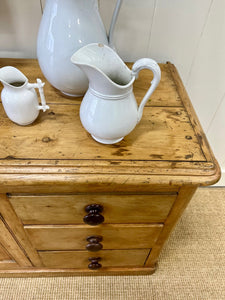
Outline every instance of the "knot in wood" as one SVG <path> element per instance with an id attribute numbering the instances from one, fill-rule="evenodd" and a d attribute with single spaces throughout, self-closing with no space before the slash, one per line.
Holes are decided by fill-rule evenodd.
<path id="1" fill-rule="evenodd" d="M 193 137 L 188 135 L 184 137 L 188 140 L 191 140 L 192 138 Z"/>
<path id="2" fill-rule="evenodd" d="M 43 137 L 42 142 L 47 143 L 51 142 L 53 140 L 49 137 Z"/>

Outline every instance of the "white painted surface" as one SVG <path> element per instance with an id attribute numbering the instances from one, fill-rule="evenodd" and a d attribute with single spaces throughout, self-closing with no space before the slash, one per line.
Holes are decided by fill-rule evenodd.
<path id="1" fill-rule="evenodd" d="M 36 39 L 41 16 L 40 0 L 0 0 L 0 57 L 36 57 Z"/>
<path id="2" fill-rule="evenodd" d="M 139 58 L 147 56 L 148 52 L 148 48 L 150 37 L 152 25 L 154 10 L 155 0 L 123 0 L 123 2 L 120 13 L 115 30 L 114 38 L 116 47 L 120 56 L 127 61 L 135 61 Z M 110 23 L 113 10 L 115 6 L 116 2 L 115 0 L 100 0 L 100 9 L 103 21 L 108 31 Z"/>
<path id="3" fill-rule="evenodd" d="M 199 46 L 197 50 L 192 68 L 190 72 L 190 76 L 186 86 L 189 92 L 191 98 L 195 98 L 194 104 L 196 111 L 201 114 L 202 125 L 205 131 L 208 131 L 212 120 L 225 92 L 225 20 L 224 16 L 225 8 L 225 0 L 218 0 L 213 2 L 204 31 L 200 39 Z"/>
<path id="4" fill-rule="evenodd" d="M 212 3 L 211 8 L 206 21 L 204 31 L 200 37 L 197 51 L 196 51 L 193 63 L 186 86 L 187 89 L 196 111 L 216 157 L 221 165 L 222 169 L 225 170 L 225 20 L 224 16 L 225 8 L 225 0 L 214 0 Z M 220 183 L 225 185 L 223 178 Z M 225 177 L 225 174 L 223 170 L 223 177 Z"/>
<path id="5" fill-rule="evenodd" d="M 217 154 L 217 158 L 224 166 L 225 167 L 225 116 L 225 97 L 223 97 L 221 102 L 217 109 L 217 110 L 208 131 L 208 138 L 215 153 L 216 152 Z"/>
<path id="6" fill-rule="evenodd" d="M 152 56 L 156 60 L 165 62 L 168 61 L 175 63 L 182 77 L 183 82 L 186 83 L 188 75 L 196 50 L 204 25 L 210 6 L 212 0 L 193 0 L 183 1 L 177 0 L 163 1 L 158 0 L 156 3 L 155 14 L 152 28 L 152 32 L 148 52 L 148 56 Z"/>
<path id="7" fill-rule="evenodd" d="M 177 66 L 194 106 L 216 156 L 223 170 L 225 170 L 225 107 L 225 6 L 225 0 L 169 0 L 124 0 L 121 11 L 115 31 L 115 43 L 119 54 L 125 61 L 134 61 L 142 57 L 150 57 L 160 62 L 171 61 Z M 41 7 L 40 0 L 0 0 L 0 57 L 36 57 L 36 37 L 41 16 Z M 102 19 L 108 29 L 116 0 L 99 0 Z M 219 183 L 225 185 L 225 178 Z"/>

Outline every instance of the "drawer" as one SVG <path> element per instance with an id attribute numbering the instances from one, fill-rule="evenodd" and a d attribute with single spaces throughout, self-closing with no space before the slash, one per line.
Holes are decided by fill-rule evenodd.
<path id="1" fill-rule="evenodd" d="M 106 267 L 143 267 L 148 256 L 150 249 L 134 249 L 130 250 L 104 250 L 100 251 L 94 255 L 91 253 L 84 251 L 38 251 L 44 266 L 50 268 L 71 268 L 88 269 L 88 265 L 91 263 L 90 258 L 99 258 L 98 263 L 102 265 L 102 270 Z"/>
<path id="2" fill-rule="evenodd" d="M 108 224 L 94 227 L 91 227 L 87 225 L 74 225 L 64 226 L 60 225 L 56 226 L 25 226 L 25 229 L 29 238 L 35 249 L 40 250 L 85 250 L 88 243 L 87 238 L 91 236 L 101 236 L 103 249 L 127 249 L 132 248 L 136 249 L 141 248 L 151 248 L 156 241 L 163 227 L 161 224 L 153 225 L 138 224 L 134 225 L 123 224 L 125 225 L 117 224 Z"/>
<path id="3" fill-rule="evenodd" d="M 158 195 L 89 195 L 24 195 L 26 196 L 13 195 L 9 198 L 13 208 L 24 224 L 83 224 L 83 217 L 88 214 L 84 211 L 86 206 L 92 204 L 100 204 L 104 208 L 102 213 L 105 219 L 104 223 L 137 223 L 164 222 L 176 198 L 176 194 L 164 195 L 166 194 Z"/>

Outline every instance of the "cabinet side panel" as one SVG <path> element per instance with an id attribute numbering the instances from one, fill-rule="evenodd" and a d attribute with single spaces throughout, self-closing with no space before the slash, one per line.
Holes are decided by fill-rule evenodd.
<path id="1" fill-rule="evenodd" d="M 149 256 L 149 257 L 146 262 L 146 267 L 153 266 L 157 263 L 158 257 L 162 249 L 162 248 L 167 240 L 174 227 L 193 196 L 197 188 L 198 187 L 188 186 L 182 186 L 176 200 L 170 213 L 167 219 L 159 237 L 157 241 L 153 247 Z"/>

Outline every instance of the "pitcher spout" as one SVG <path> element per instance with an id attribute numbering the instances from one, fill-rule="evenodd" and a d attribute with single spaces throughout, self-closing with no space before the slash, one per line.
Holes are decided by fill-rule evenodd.
<path id="1" fill-rule="evenodd" d="M 113 49 L 105 45 L 97 43 L 93 43 L 83 47 L 73 54 L 71 58 L 72 63 L 76 65 L 81 68 L 89 79 L 89 88 L 100 94 L 106 95 L 117 96 L 123 94 L 125 94 L 131 90 L 132 90 L 132 85 L 135 79 L 135 77 L 131 71 Z"/>
<path id="2" fill-rule="evenodd" d="M 14 67 L 8 66 L 4 67 L 3 66 L 0 70 L 0 80 L 4 86 L 8 86 L 14 88 L 20 88 L 27 84 L 28 80 L 26 76 L 24 74 Z"/>

